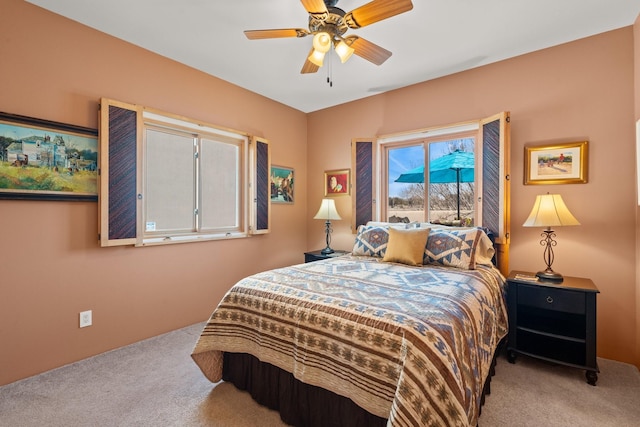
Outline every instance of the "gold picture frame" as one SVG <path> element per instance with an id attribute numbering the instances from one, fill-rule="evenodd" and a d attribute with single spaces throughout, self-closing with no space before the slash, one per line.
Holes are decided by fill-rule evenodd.
<path id="1" fill-rule="evenodd" d="M 525 170 L 524 185 L 549 184 L 565 184 L 588 183 L 588 141 L 574 142 L 541 146 L 525 146 Z"/>
<path id="2" fill-rule="evenodd" d="M 350 169 L 343 169 L 341 170 L 328 170 L 324 172 L 324 196 L 334 197 L 335 196 L 350 195 Z"/>

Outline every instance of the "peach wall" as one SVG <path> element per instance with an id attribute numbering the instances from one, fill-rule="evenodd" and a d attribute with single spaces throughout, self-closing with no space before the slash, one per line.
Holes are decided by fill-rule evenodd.
<path id="1" fill-rule="evenodd" d="M 272 234 L 252 238 L 143 248 L 99 248 L 97 240 L 97 202 L 0 201 L 0 385 L 171 330 L 206 320 L 225 291 L 238 279 L 258 271 L 303 261 L 306 248 L 306 143 L 307 131 L 305 114 L 71 21 L 19 0 L 2 0 L 0 19 L 0 55 L 2 62 L 0 85 L 0 111 L 96 128 L 98 99 L 104 97 L 139 104 L 265 137 L 271 141 L 273 163 L 293 167 L 296 171 L 296 202 L 292 205 L 274 205 L 272 211 Z M 93 327 L 78 329 L 79 311 L 93 309 Z"/>
<path id="2" fill-rule="evenodd" d="M 541 230 L 521 227 L 538 193 L 559 192 L 582 226 L 557 229 L 554 269 L 566 275 L 590 277 L 601 291 L 598 300 L 598 356 L 632 363 L 636 362 L 637 321 L 635 237 L 631 230 L 635 230 L 634 115 L 634 43 L 632 26 L 526 55 L 309 114 L 309 133 L 308 146 L 309 212 L 322 198 L 322 169 L 350 168 L 350 140 L 355 137 L 368 137 L 487 117 L 501 111 L 511 111 L 512 232 L 509 268 L 536 271 L 544 266 L 539 239 Z M 585 184 L 561 185 L 523 185 L 524 145 L 588 140 L 590 145 L 589 183 Z M 333 248 L 349 249 L 354 242 L 349 227 L 351 216 L 351 197 L 337 199 L 337 207 L 345 220 L 334 222 Z M 322 247 L 322 224 L 308 218 L 309 249 Z M 334 81 L 334 89 L 339 90 L 340 81 Z"/>
<path id="3" fill-rule="evenodd" d="M 635 115 L 636 123 L 640 118 L 640 14 L 636 19 L 633 27 L 634 35 L 634 77 Z M 640 367 L 640 271 L 636 267 L 636 365 Z M 640 228 L 638 225 L 640 222 L 640 202 L 636 207 L 636 265 L 640 265 Z M 638 188 L 638 180 L 636 179 L 636 192 L 640 195 L 640 188 Z M 636 166 L 636 178 L 640 172 Z M 638 148 L 636 144 L 636 156 L 638 155 L 637 150 Z"/>

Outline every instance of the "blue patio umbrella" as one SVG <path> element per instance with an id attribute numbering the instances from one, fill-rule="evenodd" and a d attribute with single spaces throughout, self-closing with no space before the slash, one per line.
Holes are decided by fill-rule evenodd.
<path id="1" fill-rule="evenodd" d="M 429 165 L 429 183 L 433 184 L 438 183 L 456 183 L 458 196 L 457 201 L 457 218 L 460 219 L 460 182 L 475 182 L 474 166 L 475 158 L 474 153 L 468 152 L 464 152 L 456 150 L 456 151 L 432 160 Z M 424 165 L 410 170 L 400 175 L 394 182 L 407 183 L 424 183 Z"/>
<path id="2" fill-rule="evenodd" d="M 424 165 L 419 167 L 415 168 L 401 174 L 394 182 L 405 183 L 424 183 Z"/>

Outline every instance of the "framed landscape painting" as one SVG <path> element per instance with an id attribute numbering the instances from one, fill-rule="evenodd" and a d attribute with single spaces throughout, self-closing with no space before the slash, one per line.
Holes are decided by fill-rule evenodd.
<path id="1" fill-rule="evenodd" d="M 81 200 L 96 201 L 98 188 L 98 149 L 97 130 L 56 122 L 5 113 L 0 113 L 0 199 L 65 200 Z"/>
<path id="2" fill-rule="evenodd" d="M 291 168 L 271 165 L 271 201 L 277 203 L 288 203 L 290 204 L 294 202 L 294 170 Z"/>
<path id="3" fill-rule="evenodd" d="M 525 171 L 524 184 L 558 184 L 587 183 L 588 179 L 588 141 L 581 141 L 562 144 L 543 146 L 525 146 Z"/>

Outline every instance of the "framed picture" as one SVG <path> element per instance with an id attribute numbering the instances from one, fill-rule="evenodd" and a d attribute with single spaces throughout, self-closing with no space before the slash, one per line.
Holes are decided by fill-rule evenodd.
<path id="1" fill-rule="evenodd" d="M 558 184 L 587 183 L 588 179 L 588 142 L 585 141 L 545 146 L 525 146 L 525 171 L 524 184 Z"/>
<path id="2" fill-rule="evenodd" d="M 5 113 L 0 113 L 0 199 L 65 200 L 97 201 L 98 183 L 98 130 L 56 122 Z"/>
<path id="3" fill-rule="evenodd" d="M 288 203 L 290 204 L 294 202 L 294 169 L 286 167 L 272 165 L 270 177 L 271 185 L 271 201 L 277 203 Z"/>
<path id="4" fill-rule="evenodd" d="M 324 176 L 324 185 L 325 189 L 324 194 L 326 196 L 331 196 L 350 195 L 350 169 L 345 169 L 343 170 L 333 170 L 325 171 Z"/>

